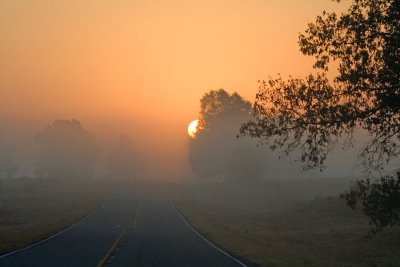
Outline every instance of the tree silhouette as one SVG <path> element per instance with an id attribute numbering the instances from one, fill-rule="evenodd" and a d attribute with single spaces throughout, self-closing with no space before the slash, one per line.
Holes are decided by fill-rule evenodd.
<path id="1" fill-rule="evenodd" d="M 116 141 L 115 146 L 113 150 L 110 154 L 108 160 L 108 165 L 113 175 L 122 178 L 133 178 L 139 174 L 144 171 L 144 162 L 139 153 L 135 148 L 130 138 L 126 136 L 120 136 Z"/>
<path id="2" fill-rule="evenodd" d="M 272 149 L 280 148 L 289 153 L 299 149 L 305 169 L 318 167 L 323 168 L 327 155 L 341 138 L 351 138 L 355 129 L 360 128 L 368 131 L 371 135 L 369 142 L 360 152 L 360 156 L 367 169 L 380 169 L 387 162 L 400 154 L 400 56 L 400 0 L 354 0 L 348 11 L 340 16 L 334 13 L 323 12 L 322 16 L 318 16 L 315 22 L 308 25 L 308 29 L 299 36 L 300 52 L 315 58 L 314 68 L 320 71 L 316 74 L 311 74 L 304 79 L 290 77 L 287 81 L 279 77 L 260 82 L 260 87 L 255 102 L 256 118 L 242 126 L 241 133 L 266 141 Z M 326 76 L 332 61 L 338 65 L 338 74 L 332 83 Z"/>
<path id="3" fill-rule="evenodd" d="M 97 158 L 97 147 L 93 136 L 86 131 L 78 120 L 57 120 L 48 126 L 41 132 L 37 134 L 36 139 L 41 147 L 41 156 L 38 165 L 37 173 L 43 177 L 69 179 L 90 178 L 94 173 L 94 168 Z"/>
<path id="4" fill-rule="evenodd" d="M 244 99 L 237 93 L 230 94 L 221 88 L 220 90 L 211 90 L 200 99 L 201 109 L 200 113 L 201 117 L 199 127 L 195 138 L 190 141 L 189 160 L 192 170 L 202 177 L 209 178 L 213 178 L 242 180 L 249 180 L 260 179 L 262 175 L 263 164 L 256 164 L 261 161 L 257 159 L 262 157 L 260 149 L 256 147 L 255 143 L 248 140 L 236 138 L 241 124 L 250 118 L 251 110 L 251 103 Z"/>
<path id="5" fill-rule="evenodd" d="M 400 219 L 400 171 L 399 171 L 393 176 L 385 176 L 372 183 L 369 179 L 356 181 L 356 189 L 342 194 L 342 197 L 346 199 L 347 203 L 351 208 L 355 209 L 359 200 L 361 200 L 365 214 L 370 218 L 371 222 L 376 227 L 371 231 L 375 233 L 388 226 L 392 226 L 398 223 Z"/>

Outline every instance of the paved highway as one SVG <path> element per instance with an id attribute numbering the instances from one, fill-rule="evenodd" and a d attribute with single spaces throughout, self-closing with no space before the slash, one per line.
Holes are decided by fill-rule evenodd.
<path id="1" fill-rule="evenodd" d="M 245 265 L 227 254 L 207 241 L 188 224 L 175 208 L 167 194 L 160 186 L 144 186 L 139 189 L 135 188 L 122 190 L 115 193 L 107 200 L 103 206 L 84 220 L 63 232 L 45 241 L 33 246 L 4 257 L 0 257 L 0 266 L 21 267 L 64 267 L 83 267 L 90 266 L 99 267 L 132 266 L 145 267 L 149 266 L 156 267 L 160 266 L 167 267 L 213 267 L 239 267 Z"/>

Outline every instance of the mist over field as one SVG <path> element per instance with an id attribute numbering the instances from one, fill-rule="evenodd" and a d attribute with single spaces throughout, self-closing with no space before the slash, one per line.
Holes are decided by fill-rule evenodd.
<path id="1" fill-rule="evenodd" d="M 168 127 L 161 128 L 162 138 L 159 129 L 146 129 L 140 128 L 130 130 L 129 127 L 133 127 L 126 123 L 118 128 L 118 126 L 104 124 L 103 129 L 97 131 L 86 126 L 91 124 L 80 121 L 82 125 L 93 137 L 96 144 L 96 160 L 94 164 L 94 169 L 96 176 L 106 176 L 111 173 L 107 165 L 107 158 L 113 149 L 118 138 L 125 135 L 131 139 L 133 147 L 148 167 L 143 173 L 161 181 L 178 181 L 190 179 L 196 179 L 196 174 L 191 170 L 188 158 L 191 140 L 186 133 L 186 128 L 181 127 L 179 135 Z M 303 171 L 295 155 L 286 155 L 281 151 L 271 151 L 268 146 L 246 137 L 237 137 L 240 125 L 246 120 L 238 120 L 230 126 L 230 131 L 222 139 L 228 138 L 233 142 L 245 149 L 251 149 L 257 153 L 250 158 L 243 158 L 244 161 L 259 161 L 263 166 L 260 174 L 260 178 L 271 181 L 284 179 L 331 178 L 346 178 L 350 180 L 365 175 L 357 157 L 358 151 L 357 147 L 348 149 L 336 148 L 328 158 L 325 171 L 315 170 Z M 35 128 L 23 125 L 13 125 L 13 130 L 6 130 L 12 127 L 5 127 L 1 139 L 1 162 L 12 161 L 16 169 L 14 176 L 35 177 L 42 150 L 36 137 L 43 129 L 52 123 L 51 121 Z M 216 138 L 215 143 L 208 146 L 216 148 L 220 151 L 214 153 L 216 158 L 230 158 L 232 152 L 229 143 L 224 143 Z M 230 163 L 220 161 L 221 167 Z M 355 144 L 359 146 L 362 141 L 357 140 Z M 171 138 L 168 142 L 162 139 Z M 177 142 L 171 143 L 171 139 Z M 240 148 L 237 148 L 241 154 Z"/>
<path id="2" fill-rule="evenodd" d="M 99 1 L 4 0 L 0 4 L 0 266 L 66 266 L 199 266 L 400 266 L 400 140 L 399 33 L 400 4 L 398 0 L 361 1 L 299 0 L 271 1 L 208 0 L 198 1 L 168 0 L 150 1 Z"/>

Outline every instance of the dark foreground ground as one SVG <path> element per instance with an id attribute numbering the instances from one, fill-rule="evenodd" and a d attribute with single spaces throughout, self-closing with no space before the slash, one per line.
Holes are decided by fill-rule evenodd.
<path id="1" fill-rule="evenodd" d="M 176 211 L 166 192 L 162 187 L 146 185 L 139 188 L 125 186 L 124 190 L 118 190 L 107 200 L 103 206 L 83 221 L 71 228 L 48 240 L 16 253 L 0 258 L 0 266 L 19 266 L 23 267 L 36 266 L 44 267 L 49 266 L 139 266 L 143 267 L 150 266 L 214 266 L 218 267 L 242 265 L 205 241 L 193 231 L 188 226 Z"/>
<path id="2" fill-rule="evenodd" d="M 0 255 L 12 251 L 16 250 L 43 239 L 66 228 L 81 219 L 101 205 L 109 194 L 115 189 L 115 183 L 111 183 L 110 179 L 104 179 L 72 180 L 65 181 L 53 179 L 17 178 L 11 179 L 0 179 Z"/>
<path id="3" fill-rule="evenodd" d="M 355 266 L 370 267 L 396 267 L 400 266 L 400 226 L 386 229 L 375 236 L 367 237 L 371 227 L 361 210 L 352 211 L 337 195 L 348 186 L 348 182 L 338 184 L 337 179 L 320 181 L 316 180 L 289 181 L 283 182 L 262 182 L 254 184 L 212 183 L 178 185 L 171 185 L 170 190 L 177 206 L 196 228 L 219 245 L 232 252 L 248 259 L 262 266 L 270 267 L 279 266 L 287 267 L 296 266 L 351 267 Z"/>

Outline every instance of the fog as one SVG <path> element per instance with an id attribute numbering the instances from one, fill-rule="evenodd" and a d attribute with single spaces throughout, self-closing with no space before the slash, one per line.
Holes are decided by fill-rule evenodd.
<path id="1" fill-rule="evenodd" d="M 108 1 L 1 0 L 0 5 L 0 266 L 36 266 L 43 267 L 98 266 L 399 266 L 400 260 L 400 171 L 393 173 L 399 167 L 399 110 L 398 61 L 399 1 L 265 0 L 160 0 L 150 1 L 130 0 Z M 360 152 L 375 138 L 367 157 L 360 157 Z M 318 168 L 305 170 L 310 165 Z"/>
<path id="2" fill-rule="evenodd" d="M 55 160 L 53 154 L 43 158 L 43 144 L 38 141 L 38 136 L 48 127 L 58 120 L 79 121 L 84 131 L 93 137 L 96 149 L 95 156 L 91 162 L 88 177 L 100 177 L 118 183 L 122 172 L 110 169 L 110 157 L 116 150 L 116 143 L 123 135 L 130 140 L 131 151 L 124 152 L 128 157 L 122 158 L 120 167 L 132 175 L 121 175 L 129 180 L 167 183 L 200 184 L 220 182 L 225 183 L 244 183 L 251 188 L 262 181 L 269 188 L 285 188 L 290 191 L 280 192 L 276 199 L 283 199 L 289 196 L 293 196 L 302 201 L 322 196 L 337 196 L 347 190 L 356 179 L 368 177 L 374 178 L 383 173 L 367 173 L 358 158 L 358 154 L 369 137 L 361 131 L 355 131 L 353 145 L 345 147 L 342 139 L 328 156 L 325 169 L 303 171 L 297 152 L 287 155 L 278 149 L 273 151 L 265 144 L 245 136 L 238 136 L 241 124 L 252 118 L 249 105 L 245 109 L 245 113 L 230 112 L 217 119 L 211 119 L 212 128 L 208 129 L 206 141 L 200 132 L 192 139 L 187 132 L 187 126 L 193 118 L 204 119 L 205 114 L 202 109 L 201 98 L 210 91 L 206 90 L 198 97 L 196 107 L 197 113 L 190 116 L 183 114 L 186 119 L 184 125 L 180 119 L 161 120 L 157 117 L 147 116 L 136 116 L 92 117 L 84 114 L 71 117 L 55 117 L 48 113 L 44 119 L 27 116 L 13 120 L 6 119 L 6 114 L 2 115 L 0 163 L 2 164 L 2 178 L 15 177 L 24 177 L 53 179 L 52 175 L 40 175 L 40 167 L 44 160 L 50 165 L 65 164 L 65 170 L 77 168 L 70 165 L 67 158 Z M 81 158 L 86 151 L 75 150 L 82 145 L 68 142 L 58 153 L 72 153 L 72 159 Z M 208 162 L 212 163 L 207 171 L 199 172 L 198 167 Z M 388 173 L 395 169 L 396 164 L 392 162 L 383 174 Z M 70 176 L 78 176 L 65 171 L 65 180 L 73 180 Z M 200 158 L 200 165 L 193 165 L 193 157 Z M 243 99 L 247 104 L 251 105 L 252 99 Z M 139 170 L 128 170 L 128 165 Z M 228 94 L 235 93 L 227 89 Z"/>
<path id="3" fill-rule="evenodd" d="M 83 127 L 90 133 L 94 135 L 98 149 L 98 161 L 96 165 L 98 175 L 104 174 L 106 168 L 103 166 L 108 153 L 112 150 L 116 139 L 122 135 L 130 137 L 135 147 L 143 156 L 146 162 L 153 162 L 154 166 L 150 171 L 158 174 L 164 177 L 169 177 L 183 171 L 185 167 L 184 150 L 184 142 L 178 140 L 187 138 L 186 129 L 175 129 L 162 124 L 154 125 L 148 123 L 139 124 L 133 119 L 126 121 L 116 121 L 101 124 L 94 122 L 85 122 L 76 118 L 82 123 Z M 38 123 L 25 124 L 19 125 L 18 123 L 2 128 L 3 132 L 3 142 L 14 148 L 15 160 L 18 166 L 17 176 L 33 176 L 35 172 L 40 150 L 40 145 L 36 142 L 35 137 L 38 133 L 53 122 L 52 120 L 42 124 Z M 175 141 L 174 143 L 164 142 L 163 138 Z M 53 120 L 64 119 L 71 120 L 75 118 L 56 118 Z M 162 138 L 159 132 L 163 128 Z M 8 154 L 8 151 L 3 152 Z"/>
<path id="4" fill-rule="evenodd" d="M 182 127 L 179 123 L 153 123 L 142 118 L 131 118 L 127 120 L 114 120 L 110 121 L 92 120 L 83 120 L 77 118 L 55 118 L 46 122 L 38 121 L 27 121 L 7 124 L 3 122 L 2 133 L 2 158 L 13 158 L 17 168 L 14 176 L 36 177 L 42 149 L 36 136 L 55 121 L 61 119 L 70 120 L 77 119 L 85 130 L 92 135 L 96 143 L 97 153 L 95 165 L 95 176 L 106 176 L 112 174 L 106 162 L 109 155 L 114 148 L 116 140 L 123 135 L 129 137 L 135 150 L 146 164 L 146 169 L 142 173 L 153 180 L 166 181 L 197 181 L 202 180 L 190 166 L 190 146 L 197 139 L 192 139 L 188 136 L 186 127 Z M 212 144 L 200 145 L 204 149 L 216 149 L 221 152 L 212 155 L 220 160 L 220 167 L 227 168 L 229 163 L 223 159 L 232 160 L 232 148 L 230 144 L 234 142 L 239 154 L 246 154 L 243 149 L 251 150 L 253 156 L 245 155 L 242 159 L 244 166 L 246 161 L 259 162 L 262 166 L 262 173 L 259 178 L 269 181 L 313 179 L 336 179 L 348 183 L 357 178 L 365 176 L 366 174 L 357 157 L 360 149 L 365 142 L 365 135 L 356 133 L 354 146 L 349 148 L 342 148 L 340 143 L 327 158 L 326 167 L 323 171 L 317 170 L 303 171 L 295 153 L 288 156 L 279 150 L 273 151 L 269 149 L 267 145 L 260 143 L 256 140 L 251 140 L 247 137 L 237 137 L 241 123 L 251 118 L 251 115 L 246 117 L 233 117 L 226 130 L 222 130 L 221 137 L 216 137 Z"/>
<path id="5" fill-rule="evenodd" d="M 311 69 L 311 60 L 300 54 L 296 43 L 297 35 L 322 9 L 343 10 L 343 6 L 327 1 L 312 0 L 305 4 L 294 1 L 279 3 L 256 1 L 252 3 L 221 1 L 217 6 L 212 0 L 189 4 L 178 1 L 159 1 L 155 3 L 140 1 L 113 3 L 105 1 L 82 4 L 80 0 L 61 4 L 50 1 L 23 1 L 1 1 L 0 8 L 2 42 L 0 46 L 0 134 L 15 147 L 18 166 L 18 175 L 33 175 L 39 150 L 33 139 L 36 133 L 56 120 L 78 119 L 90 133 L 94 134 L 99 148 L 101 161 L 112 147 L 114 140 L 122 135 L 129 136 L 153 166 L 147 170 L 167 179 L 186 176 L 190 170 L 187 164 L 187 124 L 198 117 L 199 100 L 207 90 L 222 88 L 238 92 L 252 102 L 257 91 L 257 79 L 280 72 L 302 76 Z M 104 165 L 99 164 L 98 171 L 104 171 Z"/>
<path id="6" fill-rule="evenodd" d="M 38 178 L 38 165 L 40 161 L 42 147 L 35 136 L 56 120 L 79 120 L 85 130 L 94 137 L 97 149 L 97 157 L 94 166 L 94 176 L 99 177 L 105 177 L 113 181 L 113 175 L 107 162 L 110 154 L 114 149 L 116 140 L 122 136 L 129 137 L 136 152 L 142 161 L 146 163 L 146 168 L 138 175 L 152 182 L 177 182 L 193 184 L 214 182 L 214 179 L 202 179 L 190 166 L 190 151 L 191 143 L 197 139 L 191 139 L 187 133 L 187 126 L 192 119 L 200 117 L 200 95 L 197 100 L 196 108 L 198 113 L 190 116 L 184 115 L 187 119 L 184 124 L 179 120 L 162 121 L 154 117 L 142 117 L 128 116 L 124 118 L 115 117 L 107 119 L 102 117 L 92 118 L 84 115 L 71 117 L 56 117 L 49 114 L 44 120 L 30 117 L 6 120 L 3 115 L 1 130 L 2 148 L 0 154 L 0 158 L 14 158 L 16 169 L 13 177 L 27 177 Z M 231 177 L 237 173 L 237 167 L 244 169 L 251 167 L 254 162 L 261 166 L 262 171 L 260 179 L 267 182 L 281 183 L 289 187 L 288 181 L 294 181 L 300 184 L 305 180 L 304 187 L 296 187 L 300 199 L 312 199 L 318 195 L 338 195 L 348 189 L 352 181 L 361 177 L 374 177 L 375 174 L 367 174 L 357 158 L 360 149 L 365 142 L 365 135 L 356 133 L 354 146 L 343 150 L 340 143 L 327 158 L 326 167 L 323 171 L 317 170 L 303 171 L 302 166 L 297 160 L 296 153 L 288 156 L 278 150 L 272 151 L 265 145 L 261 144 L 256 140 L 251 140 L 247 137 L 237 137 L 240 125 L 251 116 L 233 120 L 228 132 L 224 132 L 223 143 L 217 142 L 201 148 L 219 149 L 221 153 L 213 155 L 219 160 L 219 164 L 224 168 L 229 167 L 224 159 L 228 159 L 232 163 L 232 148 L 229 144 L 233 142 L 237 143 L 236 150 L 242 156 L 238 158 L 242 165 L 233 163 L 230 173 Z M 255 172 L 241 174 L 252 176 Z M 228 176 L 218 181 L 230 180 Z M 318 190 L 312 187 L 318 183 Z M 247 156 L 244 151 L 251 151 Z M 292 191 L 287 195 L 293 195 Z"/>

